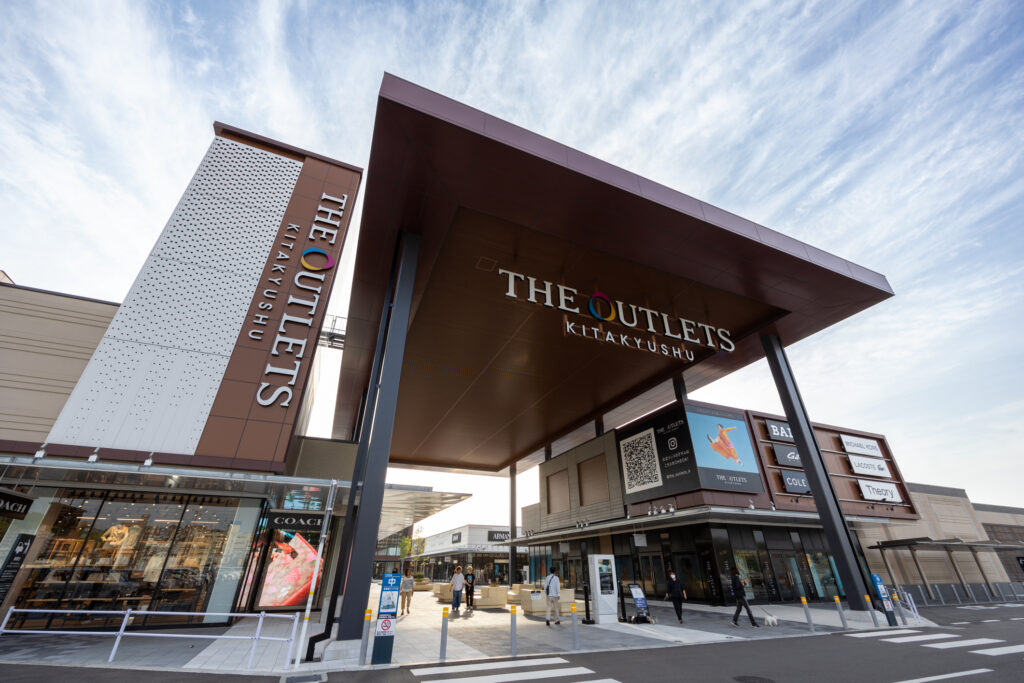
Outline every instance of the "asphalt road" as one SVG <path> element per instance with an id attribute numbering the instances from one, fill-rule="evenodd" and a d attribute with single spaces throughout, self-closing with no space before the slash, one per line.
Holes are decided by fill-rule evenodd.
<path id="1" fill-rule="evenodd" d="M 676 647 L 471 662 L 460 662 L 449 665 L 332 673 L 326 679 L 334 683 L 508 683 L 514 681 L 549 680 L 555 683 L 644 683 L 666 681 L 691 681 L 704 683 L 924 683 L 931 680 L 976 683 L 1019 683 L 1024 680 L 1024 605 L 977 608 L 927 608 L 921 613 L 941 626 L 935 627 L 764 639 Z M 56 682 L 91 683 L 214 683 L 278 683 L 278 676 L 240 676 L 95 668 L 76 668 L 26 664 L 4 664 L 0 673 L 3 683 Z M 292 683 L 318 679 L 305 674 Z"/>

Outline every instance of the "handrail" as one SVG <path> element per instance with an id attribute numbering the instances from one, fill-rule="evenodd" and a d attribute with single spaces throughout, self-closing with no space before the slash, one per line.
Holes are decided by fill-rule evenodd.
<path id="1" fill-rule="evenodd" d="M 252 640 L 247 666 L 251 670 L 258 643 L 264 641 L 288 642 L 288 651 L 284 668 L 286 670 L 292 667 L 292 653 L 294 649 L 299 615 L 296 613 L 291 615 L 258 613 L 196 612 L 156 611 L 140 610 L 83 610 L 51 609 L 17 609 L 11 606 L 0 625 L 0 637 L 5 633 L 20 634 L 50 634 L 114 636 L 115 641 L 108 659 L 108 663 L 113 661 L 123 637 L 148 637 L 247 640 Z M 177 634 L 162 632 L 125 632 L 132 615 L 139 616 L 220 616 L 240 618 L 259 618 L 255 634 L 250 636 L 233 635 Z M 7 624 L 14 613 L 23 613 L 107 615 L 124 615 L 120 627 L 117 631 L 105 631 L 14 629 L 8 629 Z M 262 635 L 263 621 L 268 618 L 287 619 L 292 621 L 291 635 L 287 638 L 267 636 Z"/>

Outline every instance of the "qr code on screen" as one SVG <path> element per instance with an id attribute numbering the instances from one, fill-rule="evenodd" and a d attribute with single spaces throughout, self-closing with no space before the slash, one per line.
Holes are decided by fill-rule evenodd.
<path id="1" fill-rule="evenodd" d="M 623 467 L 625 490 L 627 494 L 661 486 L 663 484 L 653 427 L 621 441 L 620 450 Z"/>

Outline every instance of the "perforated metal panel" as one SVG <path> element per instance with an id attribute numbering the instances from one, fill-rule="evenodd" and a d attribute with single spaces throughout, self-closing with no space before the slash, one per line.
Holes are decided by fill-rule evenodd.
<path id="1" fill-rule="evenodd" d="M 48 442 L 191 454 L 193 455 L 302 166 L 300 162 L 222 138 L 216 137 L 51 431 Z"/>

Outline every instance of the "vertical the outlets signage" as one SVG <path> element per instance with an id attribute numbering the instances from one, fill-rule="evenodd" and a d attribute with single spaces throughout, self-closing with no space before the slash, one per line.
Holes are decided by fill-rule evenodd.
<path id="1" fill-rule="evenodd" d="M 271 356 L 282 359 L 280 363 L 266 363 L 263 379 L 256 392 L 256 402 L 262 406 L 280 405 L 286 407 L 292 403 L 297 376 L 308 355 L 307 344 L 316 344 L 320 326 L 313 327 L 313 323 L 319 307 L 326 306 L 326 299 L 321 303 L 322 290 L 327 273 L 337 262 L 341 246 L 338 242 L 338 233 L 345 214 L 348 196 L 336 197 L 323 192 L 318 206 L 305 230 L 295 223 L 289 223 L 272 256 L 274 263 L 257 307 L 259 311 L 252 317 L 248 337 L 259 341 L 272 334 Z M 302 292 L 297 295 L 293 293 L 278 299 L 286 279 Z M 276 307 L 281 315 L 275 328 L 268 328 Z"/>
<path id="2" fill-rule="evenodd" d="M 496 272 L 505 278 L 505 296 L 516 301 L 520 300 L 576 316 L 563 315 L 562 335 L 581 337 L 634 350 L 642 351 L 689 362 L 694 360 L 695 352 L 686 346 L 711 348 L 716 351 L 732 352 L 735 348 L 730 330 L 614 299 L 599 290 L 585 297 L 575 288 L 499 268 Z"/>

